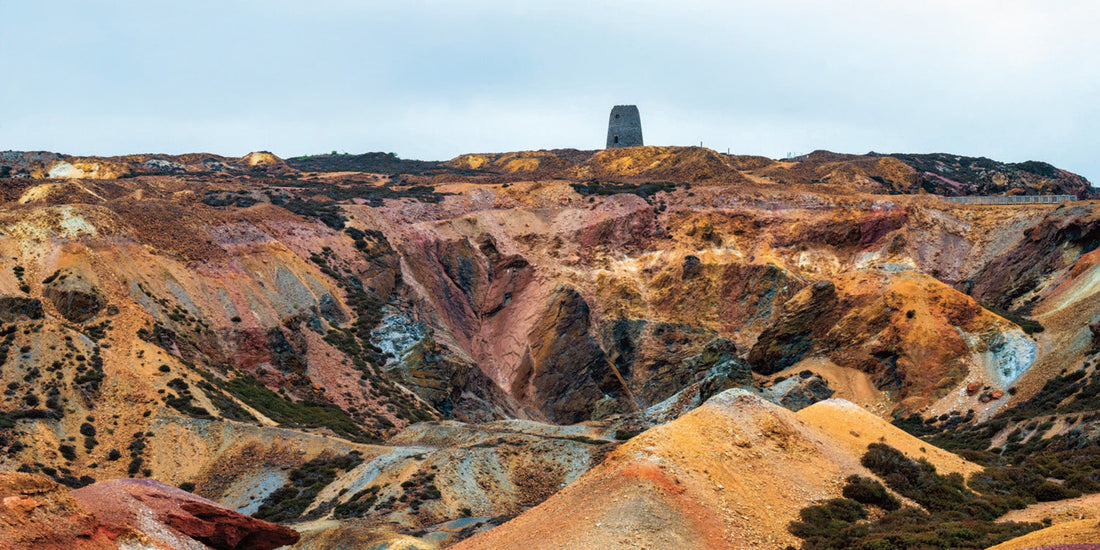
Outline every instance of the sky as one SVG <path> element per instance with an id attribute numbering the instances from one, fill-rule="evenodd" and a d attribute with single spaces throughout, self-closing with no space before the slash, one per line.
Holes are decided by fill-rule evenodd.
<path id="1" fill-rule="evenodd" d="M 202 0 L 172 1 L 0 0 L 0 150 L 47 150 L 79 155 L 210 152 L 233 156 L 264 149 L 284 157 L 325 152 L 394 152 L 403 158 L 448 159 L 463 153 L 558 148 L 602 149 L 611 106 L 635 103 L 640 109 L 645 140 L 648 145 L 696 145 L 775 158 L 823 149 L 841 152 L 947 152 L 1014 162 L 1041 159 L 1100 183 L 1100 11 L 1093 0 L 845 0 L 691 1 L 500 1 Z"/>

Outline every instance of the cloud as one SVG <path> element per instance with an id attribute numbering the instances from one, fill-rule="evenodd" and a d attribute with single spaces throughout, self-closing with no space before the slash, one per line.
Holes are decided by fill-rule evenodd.
<path id="1" fill-rule="evenodd" d="M 851 0 L 825 3 L 794 0 L 765 2 L 619 2 L 413 1 L 399 2 L 252 0 L 170 3 L 46 1 L 5 4 L 0 28 L 0 147 L 106 154 L 140 151 L 211 150 L 235 155 L 262 147 L 286 155 L 331 150 L 386 150 L 408 157 L 448 158 L 464 152 L 549 147 L 598 148 L 603 142 L 607 112 L 614 103 L 639 104 L 647 142 L 661 144 L 705 143 L 719 149 L 776 156 L 822 148 L 849 152 L 948 151 L 1015 161 L 1040 158 L 1100 180 L 1097 146 L 1100 34 L 1100 13 L 1090 2 L 994 0 L 905 2 Z"/>

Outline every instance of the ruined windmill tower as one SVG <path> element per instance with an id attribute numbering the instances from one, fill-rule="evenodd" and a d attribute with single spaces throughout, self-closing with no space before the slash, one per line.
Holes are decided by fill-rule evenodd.
<path id="1" fill-rule="evenodd" d="M 642 146 L 643 142 L 639 110 L 635 105 L 618 105 L 613 107 L 610 114 L 608 129 L 606 148 L 614 148 Z"/>

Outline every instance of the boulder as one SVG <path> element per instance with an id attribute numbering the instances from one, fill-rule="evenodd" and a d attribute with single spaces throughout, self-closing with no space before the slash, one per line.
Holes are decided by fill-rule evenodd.
<path id="1" fill-rule="evenodd" d="M 72 273 L 63 273 L 59 276 L 49 278 L 43 289 L 43 295 L 57 310 L 66 320 L 76 323 L 83 323 L 95 317 L 106 304 L 106 300 L 100 294 L 94 285 L 78 274 Z"/>
<path id="2" fill-rule="evenodd" d="M 81 507 L 95 515 L 105 527 L 115 531 L 136 531 L 171 548 L 213 548 L 217 550 L 269 550 L 298 542 L 299 534 L 288 527 L 252 518 L 208 500 L 156 481 L 141 479 L 119 479 L 101 482 L 73 491 L 72 496 Z"/>
<path id="3" fill-rule="evenodd" d="M 764 395 L 770 400 L 794 411 L 800 410 L 820 401 L 828 399 L 834 395 L 835 391 L 831 388 L 826 380 L 819 375 L 804 370 L 800 375 L 788 377 L 772 385 L 764 390 Z"/>

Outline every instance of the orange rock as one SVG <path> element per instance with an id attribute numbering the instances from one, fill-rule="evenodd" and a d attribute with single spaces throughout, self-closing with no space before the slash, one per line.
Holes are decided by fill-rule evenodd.
<path id="1" fill-rule="evenodd" d="M 1001 399 L 999 398 L 1003 397 L 1004 393 L 1003 391 L 998 390 L 993 392 L 992 391 L 991 398 L 994 400 Z"/>
<path id="2" fill-rule="evenodd" d="M 972 382 L 967 386 L 966 391 L 968 395 L 973 395 L 977 393 L 981 388 L 981 384 L 976 382 Z"/>
<path id="3" fill-rule="evenodd" d="M 28 513 L 38 506 L 37 500 L 27 496 L 20 496 L 8 496 L 3 499 L 3 506 L 19 513 Z"/>

